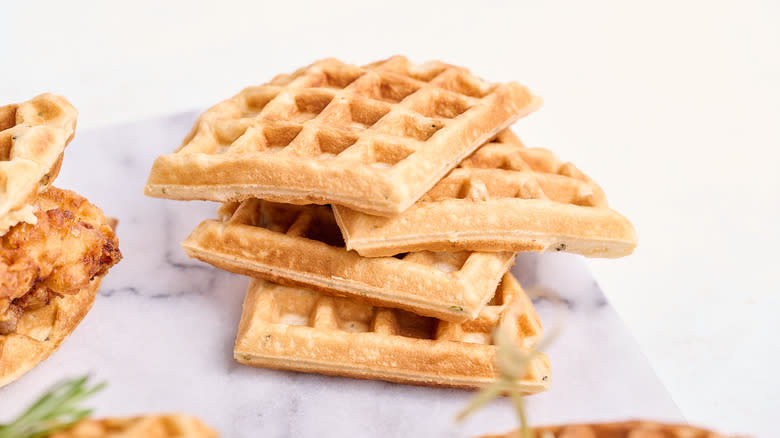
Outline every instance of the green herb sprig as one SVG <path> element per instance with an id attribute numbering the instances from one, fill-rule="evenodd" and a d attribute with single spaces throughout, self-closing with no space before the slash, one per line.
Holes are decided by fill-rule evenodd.
<path id="1" fill-rule="evenodd" d="M 478 392 L 467 407 L 457 415 L 456 421 L 461 421 L 483 407 L 494 399 L 506 394 L 510 397 L 520 422 L 520 438 L 535 438 L 535 434 L 529 426 L 524 407 L 524 395 L 518 381 L 524 377 L 532 360 L 558 338 L 563 327 L 567 308 L 564 302 L 552 291 L 542 288 L 535 288 L 527 291 L 529 295 L 542 296 L 555 303 L 558 310 L 557 322 L 549 334 L 543 338 L 534 350 L 519 347 L 516 330 L 512 330 L 511 320 L 516 320 L 516 309 L 510 309 L 494 332 L 494 339 L 496 347 L 496 361 L 500 374 L 495 380 L 484 387 Z"/>
<path id="2" fill-rule="evenodd" d="M 11 423 L 4 425 L 0 425 L 0 438 L 42 438 L 69 427 L 92 413 L 92 409 L 88 409 L 81 406 L 81 402 L 101 390 L 107 385 L 103 382 L 93 386 L 88 385 L 88 375 L 79 378 L 63 382 L 56 385 L 34 403 L 21 415 Z"/>

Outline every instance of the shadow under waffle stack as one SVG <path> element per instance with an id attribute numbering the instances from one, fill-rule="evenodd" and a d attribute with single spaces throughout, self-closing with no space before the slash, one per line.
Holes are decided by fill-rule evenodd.
<path id="1" fill-rule="evenodd" d="M 323 295 L 306 289 L 286 287 L 260 280 L 253 280 L 246 296 L 234 351 L 236 361 L 254 366 L 432 386 L 476 388 L 492 381 L 498 376 L 495 361 L 496 349 L 492 341 L 493 330 L 507 314 L 519 317 L 509 327 L 516 332 L 524 348 L 533 348 L 542 336 L 542 327 L 531 301 L 511 274 L 506 274 L 492 301 L 476 319 L 463 323 L 453 323 L 416 315 L 402 310 L 376 307 L 348 299 Z M 546 390 L 550 384 L 550 366 L 548 357 L 539 353 L 530 362 L 526 376 L 519 383 L 527 395 Z"/>
<path id="2" fill-rule="evenodd" d="M 370 303 L 409 310 L 419 314 L 456 322 L 475 318 L 492 296 L 503 275 L 515 260 L 512 252 L 481 253 L 477 252 L 438 253 L 428 252 L 411 253 L 396 257 L 366 258 L 344 248 L 342 236 L 329 207 L 313 205 L 299 206 L 252 199 L 239 203 L 226 203 L 220 209 L 221 220 L 207 220 L 201 223 L 182 244 L 187 254 L 229 271 L 290 285 L 311 288 L 332 295 L 348 296 Z"/>
<path id="3" fill-rule="evenodd" d="M 686 425 L 676 425 L 647 421 L 627 421 L 612 423 L 564 425 L 536 427 L 532 429 L 535 433 L 534 438 L 728 438 L 714 432 Z M 481 438 L 524 438 L 520 431 L 515 431 L 505 435 L 490 435 Z"/>
<path id="4" fill-rule="evenodd" d="M 399 215 L 387 218 L 368 215 L 340 206 L 333 207 L 338 222 L 346 241 L 346 247 L 366 256 L 385 256 L 412 251 L 456 251 L 467 250 L 490 251 L 564 251 L 597 257 L 620 257 L 630 254 L 638 241 L 633 226 L 626 218 L 609 208 L 604 193 L 598 185 L 570 163 L 561 163 L 553 153 L 544 149 L 525 147 L 511 131 L 505 129 L 494 139 L 477 150 L 410 208 Z"/>
<path id="5" fill-rule="evenodd" d="M 394 215 L 408 208 L 459 162 L 502 129 L 538 108 L 542 100 L 518 83 L 490 84 L 472 75 L 467 69 L 435 61 L 416 66 L 400 55 L 384 61 L 359 67 L 331 59 L 322 60 L 291 74 L 280 75 L 267 84 L 247 88 L 237 95 L 213 107 L 200 116 L 190 133 L 175 153 L 161 156 L 155 161 L 145 189 L 146 195 L 175 199 L 198 199 L 218 201 L 238 201 L 250 198 L 259 198 L 288 203 L 342 204 L 371 214 Z"/>

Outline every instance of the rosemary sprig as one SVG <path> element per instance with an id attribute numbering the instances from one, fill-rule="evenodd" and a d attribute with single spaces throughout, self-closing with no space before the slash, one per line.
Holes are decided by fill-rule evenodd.
<path id="1" fill-rule="evenodd" d="M 88 375 L 79 378 L 63 382 L 56 385 L 34 403 L 21 415 L 14 421 L 6 425 L 0 425 L 0 438 L 40 438 L 48 436 L 58 431 L 63 430 L 91 414 L 93 410 L 85 408 L 79 404 L 87 398 L 104 388 L 106 384 L 102 383 L 92 386 L 88 384 Z"/>
<path id="2" fill-rule="evenodd" d="M 500 374 L 496 379 L 481 389 L 466 408 L 458 414 L 455 421 L 460 421 L 477 411 L 494 399 L 507 394 L 512 402 L 520 422 L 520 438 L 535 438 L 535 434 L 528 424 L 527 418 L 524 407 L 524 396 L 518 382 L 525 374 L 530 363 L 535 357 L 558 337 L 562 329 L 566 311 L 565 303 L 556 295 L 546 290 L 542 294 L 555 303 L 558 310 L 557 324 L 553 328 L 551 332 L 540 341 L 535 350 L 520 348 L 516 330 L 512 330 L 511 320 L 517 320 L 516 309 L 510 309 L 494 332 L 494 338 L 497 351 L 496 361 Z"/>

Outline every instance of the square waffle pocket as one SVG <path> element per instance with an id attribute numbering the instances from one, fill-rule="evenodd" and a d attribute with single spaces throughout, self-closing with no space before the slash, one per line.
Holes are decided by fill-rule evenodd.
<path id="1" fill-rule="evenodd" d="M 267 84 L 247 88 L 237 95 L 213 107 L 200 116 L 192 130 L 175 153 L 161 156 L 154 163 L 145 190 L 146 195 L 171 199 L 229 201 L 259 198 L 288 203 L 342 204 L 371 214 L 394 215 L 409 207 L 460 161 L 509 124 L 537 109 L 542 100 L 518 83 L 490 84 L 476 77 L 464 68 L 437 62 L 415 65 L 403 57 L 397 57 L 361 67 L 345 64 L 334 59 L 319 61 L 292 74 L 279 75 Z"/>
<path id="2" fill-rule="evenodd" d="M 299 206 L 252 199 L 237 203 L 226 203 L 219 209 L 221 220 L 206 220 L 199 225 L 182 244 L 187 254 L 223 269 L 280 283 L 311 288 L 328 294 L 349 296 L 375 304 L 406 309 L 419 314 L 459 322 L 474 318 L 490 299 L 502 277 L 514 261 L 514 254 L 509 252 L 487 253 L 464 252 L 452 253 L 423 252 L 406 254 L 398 257 L 366 258 L 345 249 L 341 234 L 329 207 L 313 205 Z"/>
<path id="3" fill-rule="evenodd" d="M 609 208 L 604 193 L 600 187 L 571 163 L 561 163 L 552 152 L 539 148 L 526 148 L 511 131 L 505 130 L 465 160 L 413 206 L 398 216 L 388 218 L 369 215 L 340 206 L 334 206 L 334 213 L 346 241 L 346 247 L 366 256 L 385 256 L 412 251 L 548 251 L 565 251 L 596 257 L 620 257 L 630 254 L 636 246 L 637 236 L 631 223 L 623 216 Z"/>
<path id="4" fill-rule="evenodd" d="M 330 297 L 305 289 L 288 287 L 253 279 L 246 296 L 234 351 L 235 360 L 254 366 L 430 386 L 476 388 L 495 379 L 498 371 L 495 364 L 496 349 L 492 341 L 493 330 L 506 315 L 516 315 L 518 320 L 513 325 L 524 348 L 533 348 L 542 336 L 541 324 L 530 300 L 511 274 L 506 274 L 494 297 L 475 320 L 460 324 L 420 316 L 401 310 L 375 307 L 345 298 Z M 550 385 L 550 363 L 546 355 L 539 354 L 530 361 L 527 374 L 520 382 L 527 394 L 545 391 Z"/>

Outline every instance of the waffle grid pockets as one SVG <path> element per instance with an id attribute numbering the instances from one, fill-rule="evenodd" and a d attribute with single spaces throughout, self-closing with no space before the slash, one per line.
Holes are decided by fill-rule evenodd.
<path id="1" fill-rule="evenodd" d="M 495 347 L 492 343 L 492 331 L 512 307 L 512 315 L 519 315 L 514 327 L 525 348 L 533 348 L 542 336 L 541 324 L 531 302 L 515 279 L 508 273 L 495 293 L 495 298 L 474 320 L 463 323 L 453 323 L 420 316 L 401 310 L 375 307 L 348 299 L 327 296 L 301 288 L 293 288 L 253 279 L 247 294 L 234 352 L 235 359 L 247 365 L 432 386 L 476 388 L 496 378 Z M 532 360 L 527 375 L 520 381 L 526 393 L 531 394 L 546 390 L 550 383 L 549 359 L 541 353 Z"/>
<path id="2" fill-rule="evenodd" d="M 30 203 L 38 193 L 44 191 L 54 180 L 59 172 L 64 149 L 73 137 L 78 114 L 76 110 L 67 100 L 62 97 L 46 93 L 38 96 L 28 101 L 0 107 L 0 235 L 4 234 L 15 224 L 22 221 L 34 223 L 35 219 Z"/>
<path id="3" fill-rule="evenodd" d="M 319 61 L 292 74 L 281 75 L 264 85 L 247 88 L 237 95 L 213 107 L 200 116 L 190 133 L 175 153 L 161 156 L 155 162 L 145 190 L 147 195 L 177 199 L 201 199 L 219 201 L 237 201 L 253 197 L 288 203 L 342 204 L 364 212 L 388 216 L 405 210 L 448 171 L 480 145 L 517 119 L 537 109 L 542 100 L 517 83 L 493 84 L 481 80 L 463 68 L 437 62 L 415 65 L 403 57 L 398 56 L 358 68 L 331 58 Z"/>
<path id="4" fill-rule="evenodd" d="M 332 207 L 346 240 L 346 246 L 365 256 L 384 256 L 411 251 L 460 251 L 465 250 L 488 251 L 564 251 L 599 257 L 618 257 L 630 254 L 636 244 L 636 234 L 630 222 L 608 206 L 604 193 L 598 185 L 571 163 L 563 163 L 551 152 L 546 149 L 525 147 L 511 131 L 505 129 L 494 139 L 481 147 L 428 192 L 414 206 L 397 216 L 388 218 L 372 216 L 340 206 Z"/>
<path id="5" fill-rule="evenodd" d="M 509 252 L 481 253 L 468 252 L 448 253 L 418 252 L 396 257 L 366 258 L 346 249 L 330 208 L 316 205 L 298 206 L 252 199 L 238 203 L 227 203 L 220 210 L 221 220 L 207 220 L 201 223 L 182 244 L 187 254 L 226 270 L 289 285 L 312 288 L 328 294 L 347 296 L 374 304 L 405 309 L 420 314 L 457 322 L 474 318 L 491 297 L 502 277 L 514 261 L 514 254 Z"/>

